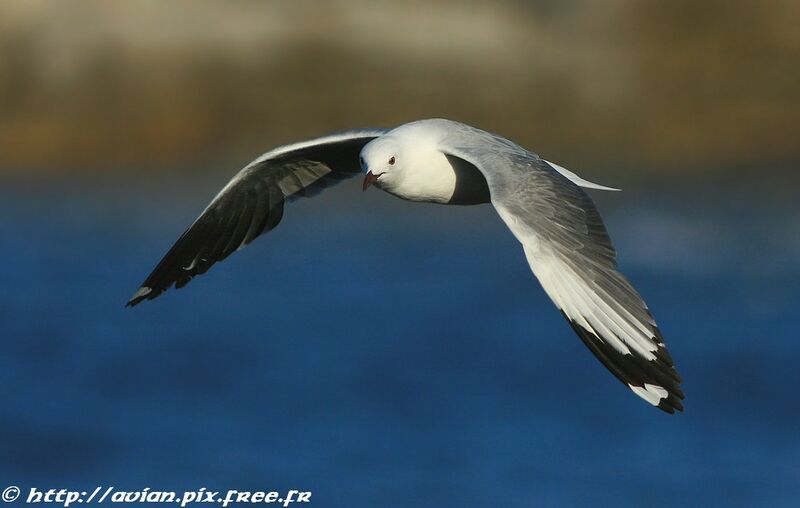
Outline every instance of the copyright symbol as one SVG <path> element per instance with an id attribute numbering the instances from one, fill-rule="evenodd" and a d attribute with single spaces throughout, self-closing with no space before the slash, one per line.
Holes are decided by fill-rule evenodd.
<path id="1" fill-rule="evenodd" d="M 2 500 L 7 503 L 10 503 L 16 500 L 20 496 L 20 491 L 19 487 L 15 486 L 8 486 L 2 493 Z"/>

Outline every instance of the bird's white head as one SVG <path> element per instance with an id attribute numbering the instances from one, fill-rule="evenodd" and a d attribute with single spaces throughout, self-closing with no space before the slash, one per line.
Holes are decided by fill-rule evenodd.
<path id="1" fill-rule="evenodd" d="M 393 136 L 383 136 L 372 141 L 363 147 L 360 154 L 360 164 L 362 169 L 366 174 L 363 185 L 363 191 L 373 184 L 378 187 L 389 191 L 398 184 L 405 160 L 402 151 L 402 143 Z"/>
<path id="2" fill-rule="evenodd" d="M 414 201 L 445 203 L 452 203 L 456 187 L 456 171 L 441 148 L 442 131 L 439 120 L 423 120 L 401 126 L 365 145 L 360 154 L 361 169 L 366 173 L 363 186 L 364 190 L 373 185 L 401 198 Z"/>

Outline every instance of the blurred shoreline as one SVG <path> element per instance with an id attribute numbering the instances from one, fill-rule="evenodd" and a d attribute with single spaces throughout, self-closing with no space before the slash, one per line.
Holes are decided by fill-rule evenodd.
<path id="1" fill-rule="evenodd" d="M 432 5 L 416 1 L 381 5 L 358 0 L 328 2 L 198 2 L 175 4 L 153 1 L 131 2 L 8 0 L 0 6 L 0 173 L 34 175 L 191 171 L 198 167 L 230 167 L 233 160 L 242 165 L 275 145 L 354 127 L 391 127 L 417 118 L 447 117 L 500 133 L 571 168 L 597 168 L 602 173 L 648 178 L 661 172 L 716 175 L 758 171 L 794 172 L 800 159 L 796 134 L 800 128 L 800 37 L 796 28 L 800 3 L 784 0 L 748 4 L 727 2 L 642 4 L 629 0 L 617 2 L 582 1 L 565 5 L 553 2 L 470 2 L 469 10 L 453 0 Z"/>

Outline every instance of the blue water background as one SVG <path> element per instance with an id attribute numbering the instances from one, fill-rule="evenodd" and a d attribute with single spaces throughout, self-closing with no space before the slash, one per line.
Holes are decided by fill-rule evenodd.
<path id="1" fill-rule="evenodd" d="M 130 310 L 122 306 L 168 248 L 227 178 L 218 174 L 192 180 L 144 176 L 134 180 L 104 178 L 46 184 L 6 182 L 0 191 L 0 481 L 22 487 L 91 489 L 100 484 L 120 489 L 309 490 L 316 507 L 546 506 L 796 506 L 800 501 L 800 336 L 800 203 L 792 186 L 739 186 L 710 181 L 697 187 L 684 179 L 629 186 L 623 193 L 594 193 L 620 254 L 620 265 L 652 307 L 685 382 L 686 413 L 671 417 L 649 406 L 620 385 L 579 342 L 531 275 L 520 246 L 490 207 L 448 207 L 407 203 L 378 192 L 361 193 L 356 182 L 288 207 L 281 226 L 185 287 Z"/>

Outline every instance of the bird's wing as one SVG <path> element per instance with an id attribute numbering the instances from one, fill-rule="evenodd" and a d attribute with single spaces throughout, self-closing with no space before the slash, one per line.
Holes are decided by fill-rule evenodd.
<path id="1" fill-rule="evenodd" d="M 683 409 L 679 376 L 659 330 L 646 304 L 629 282 L 617 269 L 616 254 L 603 222 L 593 202 L 584 191 L 541 158 L 504 140 L 499 140 L 482 131 L 477 134 L 481 142 L 452 147 L 449 155 L 459 157 L 472 164 L 486 177 L 493 204 L 501 217 L 522 245 L 532 270 L 547 293 L 588 348 L 618 379 L 644 400 L 669 413 Z"/>
<path id="2" fill-rule="evenodd" d="M 557 164 L 549 161 L 544 161 L 554 168 L 558 172 L 577 185 L 584 188 L 588 188 L 597 190 L 614 191 L 620 191 L 620 189 L 606 186 L 591 182 L 582 178 L 576 174 Z"/>
<path id="3" fill-rule="evenodd" d="M 242 169 L 219 193 L 172 247 L 128 302 L 126 306 L 133 306 L 146 299 L 153 299 L 173 285 L 177 288 L 183 287 L 196 275 L 204 273 L 215 263 L 248 244 L 259 235 L 276 227 L 282 218 L 284 202 L 301 197 L 314 195 L 323 189 L 360 172 L 359 153 L 364 145 L 384 133 L 382 129 L 365 129 L 345 132 L 277 148 L 264 154 Z"/>

